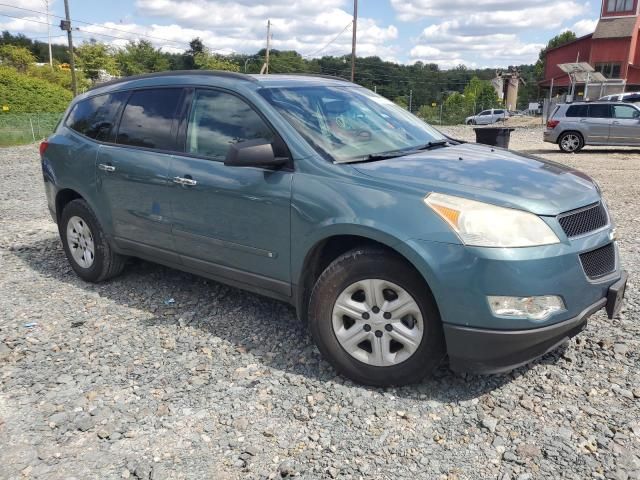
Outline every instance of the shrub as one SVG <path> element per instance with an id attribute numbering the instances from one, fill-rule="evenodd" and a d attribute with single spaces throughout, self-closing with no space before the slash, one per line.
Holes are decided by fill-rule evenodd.
<path id="1" fill-rule="evenodd" d="M 0 105 L 9 105 L 9 113 L 63 112 L 73 97 L 71 92 L 60 86 L 51 83 L 43 79 L 27 76 L 10 67 L 0 66 Z"/>

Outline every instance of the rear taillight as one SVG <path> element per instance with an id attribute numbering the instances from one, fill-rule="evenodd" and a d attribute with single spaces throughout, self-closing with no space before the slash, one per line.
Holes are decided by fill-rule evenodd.
<path id="1" fill-rule="evenodd" d="M 50 144 L 46 141 L 42 141 L 44 142 L 41 142 L 39 148 L 40 156 L 42 157 L 46 151 L 49 145 Z"/>
<path id="2" fill-rule="evenodd" d="M 549 120 L 547 123 L 547 128 L 550 129 L 554 129 L 560 122 L 559 120 Z"/>

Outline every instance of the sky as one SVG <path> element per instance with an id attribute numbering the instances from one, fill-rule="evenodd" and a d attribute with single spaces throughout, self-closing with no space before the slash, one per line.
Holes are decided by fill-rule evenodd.
<path id="1" fill-rule="evenodd" d="M 569 29 L 581 35 L 593 32 L 599 15 L 600 0 L 359 0 L 358 39 L 358 56 L 376 55 L 386 60 L 409 64 L 419 61 L 439 64 L 443 70 L 463 64 L 469 67 L 502 67 L 536 62 L 539 51 L 552 36 Z M 220 53 L 254 53 L 265 47 L 267 18 L 272 21 L 272 47 L 283 50 L 293 49 L 309 58 L 331 55 L 345 55 L 351 53 L 351 23 L 354 0 L 69 0 L 72 24 L 79 29 L 74 32 L 75 44 L 94 39 L 118 46 L 126 44 L 128 40 L 146 38 L 164 51 L 179 52 L 187 49 L 189 40 L 195 37 L 202 38 L 206 46 Z M 0 29 L 47 41 L 47 17 L 43 14 L 47 0 L 0 0 Z M 52 42 L 66 43 L 66 37 L 58 26 L 60 18 L 51 16 Z M 64 16 L 64 0 L 49 0 L 50 14 Z"/>

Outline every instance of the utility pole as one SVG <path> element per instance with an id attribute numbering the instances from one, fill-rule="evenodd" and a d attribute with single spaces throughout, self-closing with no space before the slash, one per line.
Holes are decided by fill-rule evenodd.
<path id="1" fill-rule="evenodd" d="M 409 112 L 413 111 L 412 110 L 412 89 L 410 89 L 409 98 Z"/>
<path id="2" fill-rule="evenodd" d="M 355 78 L 355 72 L 356 50 L 357 26 L 358 4 L 358 0 L 354 0 L 353 14 L 352 35 L 352 47 L 351 70 L 351 82 L 354 82 Z"/>
<path id="3" fill-rule="evenodd" d="M 67 31 L 70 60 L 70 65 L 72 80 L 72 88 L 74 96 L 78 95 L 77 94 L 77 85 L 75 67 L 73 45 L 72 36 L 71 21 L 70 17 L 69 10 L 68 0 L 64 0 L 65 12 L 65 20 L 60 21 L 60 28 Z"/>
<path id="4" fill-rule="evenodd" d="M 265 74 L 269 74 L 270 49 L 270 45 L 271 35 L 270 31 L 271 25 L 270 20 L 268 20 L 267 29 L 267 44 L 266 49 L 265 70 Z"/>
<path id="5" fill-rule="evenodd" d="M 51 38 L 50 25 L 49 4 L 49 0 L 44 0 L 46 8 L 47 26 L 48 41 L 48 45 L 49 63 L 51 68 L 53 68 L 52 61 L 52 49 Z"/>

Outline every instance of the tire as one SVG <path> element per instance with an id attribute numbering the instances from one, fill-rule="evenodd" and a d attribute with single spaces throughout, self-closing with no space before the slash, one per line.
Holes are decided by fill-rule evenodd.
<path id="1" fill-rule="evenodd" d="M 467 123 L 467 125 L 476 125 L 476 122 L 473 120 L 469 120 Z"/>
<path id="2" fill-rule="evenodd" d="M 400 257 L 381 249 L 369 248 L 359 248 L 348 252 L 334 260 L 319 277 L 311 294 L 309 310 L 309 325 L 311 335 L 323 356 L 341 374 L 359 383 L 375 386 L 403 385 L 418 382 L 435 369 L 444 357 L 446 351 L 440 316 L 434 299 L 422 277 Z M 375 311 L 378 305 L 368 305 L 366 289 L 372 285 L 379 285 L 370 289 L 385 297 L 378 303 L 383 302 L 382 310 Z M 355 306 L 350 315 L 344 315 L 341 306 L 345 300 Z M 409 305 L 402 308 L 393 307 L 395 301 Z M 404 311 L 411 311 L 400 318 Z M 346 343 L 352 345 L 347 351 Z"/>
<path id="3" fill-rule="evenodd" d="M 584 146 L 584 140 L 581 134 L 577 132 L 565 132 L 558 138 L 558 144 L 561 151 L 565 153 L 576 153 L 580 151 Z"/>
<path id="4" fill-rule="evenodd" d="M 59 232 L 65 253 L 71 266 L 78 276 L 88 282 L 97 283 L 116 276 L 122 272 L 126 261 L 125 257 L 114 252 L 108 242 L 104 233 L 96 217 L 85 201 L 81 199 L 76 199 L 67 204 L 63 210 L 59 224 Z"/>

